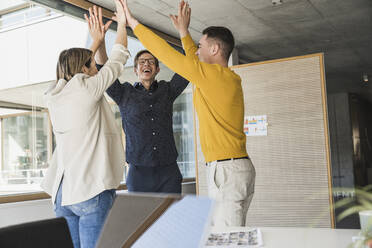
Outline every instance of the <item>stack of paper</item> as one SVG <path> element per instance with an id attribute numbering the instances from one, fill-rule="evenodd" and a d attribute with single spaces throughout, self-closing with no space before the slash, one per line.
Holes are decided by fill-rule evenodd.
<path id="1" fill-rule="evenodd" d="M 250 229 L 246 231 L 234 232 L 227 232 L 211 233 L 206 241 L 205 248 L 218 248 L 222 247 L 237 248 L 255 248 L 263 246 L 262 235 L 260 229 L 254 228 L 255 229 Z"/>

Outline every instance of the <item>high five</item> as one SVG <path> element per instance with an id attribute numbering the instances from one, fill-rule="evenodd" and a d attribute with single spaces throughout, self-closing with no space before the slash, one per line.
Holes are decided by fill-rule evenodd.
<path id="1" fill-rule="evenodd" d="M 181 1 L 179 5 L 178 15 L 170 15 L 171 20 L 179 33 L 186 56 L 180 53 L 174 49 L 165 41 L 141 24 L 132 15 L 127 5 L 127 1 L 123 0 L 128 25 L 132 28 L 135 34 L 144 46 L 169 68 L 194 84 L 195 88 L 193 99 L 200 123 L 200 135 L 201 147 L 207 163 L 208 177 L 208 191 L 210 196 L 217 200 L 217 209 L 213 220 L 215 225 L 239 226 L 245 225 L 247 211 L 253 196 L 255 179 L 255 170 L 246 150 L 246 138 L 243 131 L 244 105 L 243 95 L 240 77 L 227 67 L 229 57 L 234 47 L 234 39 L 230 30 L 224 27 L 212 26 L 205 29 L 197 47 L 193 41 L 188 31 L 188 27 L 190 22 L 191 10 L 188 3 Z"/>

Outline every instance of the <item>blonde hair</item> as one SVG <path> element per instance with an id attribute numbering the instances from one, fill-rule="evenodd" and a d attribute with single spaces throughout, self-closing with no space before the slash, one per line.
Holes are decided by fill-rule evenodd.
<path id="1" fill-rule="evenodd" d="M 90 67 L 92 56 L 92 51 L 88 49 L 82 48 L 73 48 L 62 51 L 61 53 L 60 53 L 57 65 L 56 71 L 57 81 L 60 79 L 64 79 L 68 81 L 76 74 L 82 72 L 82 69 L 84 65 L 88 68 Z"/>

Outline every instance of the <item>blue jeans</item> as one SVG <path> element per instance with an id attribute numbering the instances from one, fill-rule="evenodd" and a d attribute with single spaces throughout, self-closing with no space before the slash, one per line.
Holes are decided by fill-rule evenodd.
<path id="1" fill-rule="evenodd" d="M 61 182 L 56 198 L 54 208 L 57 217 L 64 217 L 67 221 L 74 247 L 77 248 L 94 248 L 99 236 L 105 220 L 109 211 L 111 208 L 116 196 L 116 192 L 115 189 L 104 191 L 90 199 L 76 204 L 71 205 L 61 206 L 62 194 L 62 184 Z"/>

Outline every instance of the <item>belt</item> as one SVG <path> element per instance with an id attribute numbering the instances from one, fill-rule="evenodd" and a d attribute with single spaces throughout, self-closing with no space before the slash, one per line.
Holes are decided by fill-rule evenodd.
<path id="1" fill-rule="evenodd" d="M 216 161 L 219 162 L 231 160 L 247 159 L 249 159 L 249 157 L 247 156 L 244 157 L 234 158 L 233 158 L 218 160 Z"/>

